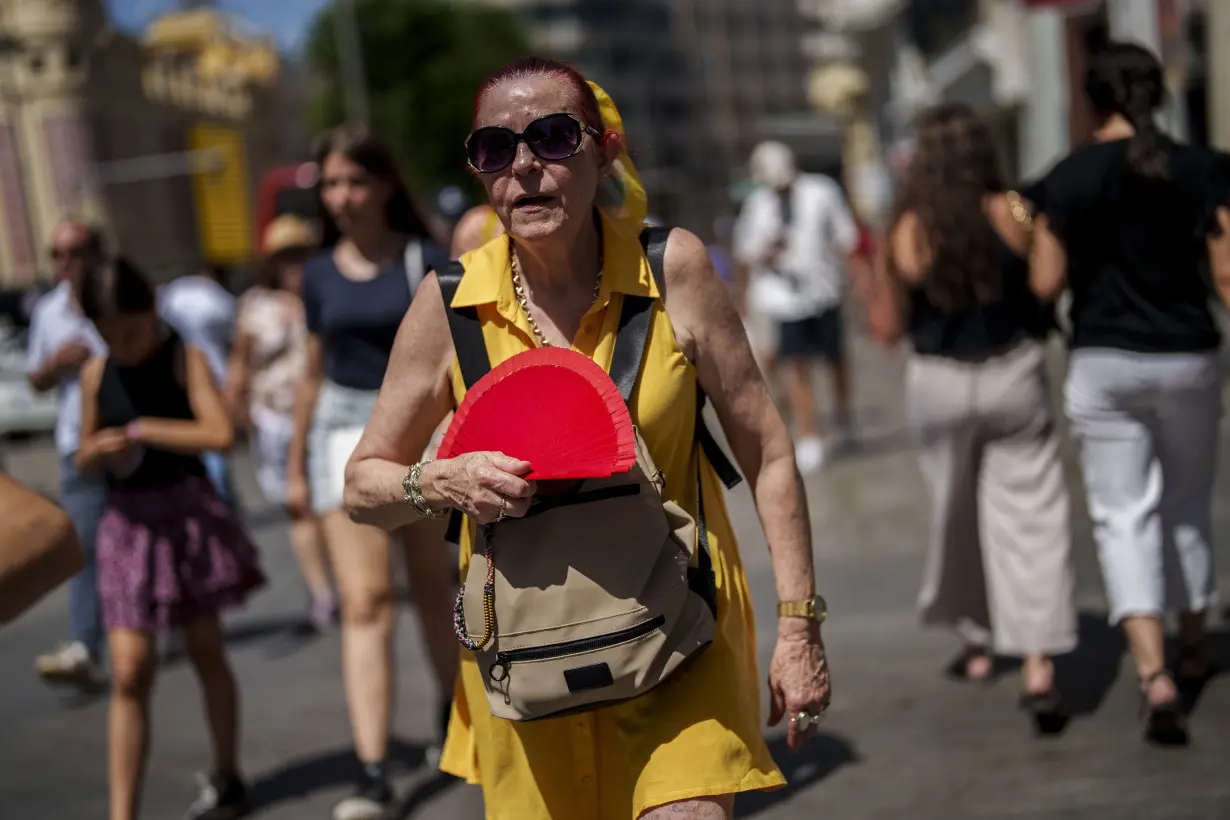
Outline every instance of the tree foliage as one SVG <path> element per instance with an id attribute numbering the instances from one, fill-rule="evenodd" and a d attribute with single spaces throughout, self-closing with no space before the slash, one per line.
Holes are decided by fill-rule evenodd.
<path id="1" fill-rule="evenodd" d="M 420 192 L 449 184 L 472 185 L 464 160 L 463 141 L 471 126 L 473 95 L 485 77 L 508 61 L 529 52 L 529 45 L 518 18 L 508 11 L 474 2 L 450 2 L 446 0 L 352 0 L 362 52 L 372 127 L 390 143 L 401 159 L 408 182 Z M 346 111 L 336 32 L 336 4 L 329 4 L 314 20 L 307 42 L 306 57 L 318 84 L 310 111 L 312 127 L 321 130 L 346 122 Z"/>

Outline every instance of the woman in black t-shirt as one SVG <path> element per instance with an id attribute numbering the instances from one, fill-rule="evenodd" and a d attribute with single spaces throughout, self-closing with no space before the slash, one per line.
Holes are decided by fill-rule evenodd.
<path id="1" fill-rule="evenodd" d="M 1070 364 L 1065 403 L 1080 447 L 1089 505 L 1113 622 L 1122 624 L 1140 676 L 1146 740 L 1182 745 L 1188 738 L 1178 684 L 1209 675 L 1209 661 L 1205 644 L 1205 614 L 1216 592 L 1210 545 L 1210 509 L 1220 405 L 1221 374 L 1217 358 L 1220 335 L 1209 307 L 1210 293 L 1202 268 L 1217 240 L 1202 229 L 1210 206 L 1210 153 L 1173 142 L 1159 133 L 1152 118 L 1163 97 L 1162 69 L 1155 56 L 1137 45 L 1110 43 L 1091 60 L 1085 90 L 1101 122 L 1092 141 L 1061 161 L 1042 183 L 1030 281 L 1040 297 L 1051 299 L 1067 284 L 1072 291 Z M 1180 659 L 1173 676 L 1164 664 L 1162 616 L 1170 609 L 1181 613 Z"/>
<path id="2" fill-rule="evenodd" d="M 1069 502 L 1051 410 L 1043 342 L 1051 318 L 1028 288 L 1028 216 L 1003 184 L 992 139 L 985 124 L 966 105 L 944 104 L 922 114 L 917 127 L 917 150 L 909 168 L 889 234 L 888 257 L 876 269 L 869 323 L 886 342 L 907 335 L 914 350 L 907 371 L 907 401 L 911 424 L 920 440 L 920 465 L 932 499 L 931 538 L 918 605 L 925 623 L 949 626 L 964 640 L 965 651 L 951 670 L 963 680 L 988 680 L 992 673 L 992 653 L 1022 656 L 1022 702 L 1043 732 L 1063 725 L 1051 656 L 1074 650 L 1077 640 L 1070 555 Z"/>

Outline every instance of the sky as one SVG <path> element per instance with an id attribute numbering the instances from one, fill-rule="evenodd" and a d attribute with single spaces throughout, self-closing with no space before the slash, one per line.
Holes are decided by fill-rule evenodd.
<path id="1" fill-rule="evenodd" d="M 295 50 L 301 43 L 316 12 L 327 4 L 328 0 L 217 0 L 216 5 L 223 11 L 232 13 L 244 19 L 273 36 L 283 48 Z M 107 0 L 112 20 L 123 28 L 141 30 L 158 14 L 176 6 L 176 0 Z"/>

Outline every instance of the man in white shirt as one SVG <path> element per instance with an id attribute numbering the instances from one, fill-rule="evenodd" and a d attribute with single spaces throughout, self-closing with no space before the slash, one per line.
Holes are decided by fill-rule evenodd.
<path id="1" fill-rule="evenodd" d="M 81 406 L 79 370 L 88 358 L 106 354 L 106 347 L 91 322 L 81 314 L 76 292 L 87 270 L 103 261 L 102 234 L 77 220 L 64 220 L 54 229 L 51 240 L 51 254 L 58 285 L 40 299 L 33 310 L 28 337 L 27 375 L 32 388 L 40 393 L 59 389 L 59 408 L 54 440 L 60 461 L 60 504 L 71 520 L 86 557 L 85 568 L 69 581 L 70 640 L 54 651 L 36 658 L 36 670 L 47 682 L 69 684 L 88 691 L 104 686 L 107 680 L 100 664 L 104 638 L 95 562 L 95 534 L 106 505 L 105 487 L 101 477 L 79 473 L 73 460 L 80 440 Z"/>
<path id="2" fill-rule="evenodd" d="M 184 341 L 200 349 L 204 354 L 219 385 L 225 385 L 228 361 L 235 334 L 236 299 L 225 286 L 226 273 L 222 268 L 209 266 L 198 274 L 178 277 L 159 290 L 159 310 L 164 320 L 177 331 Z M 228 456 L 223 453 L 204 453 L 201 458 L 218 493 L 228 504 L 235 504 L 235 498 Z"/>
<path id="3" fill-rule="evenodd" d="M 754 148 L 748 167 L 757 187 L 746 199 L 734 232 L 735 257 L 750 270 L 748 307 L 777 323 L 778 339 L 769 370 L 776 371 L 778 361 L 786 368 L 789 411 L 796 433 L 796 458 L 801 472 L 812 473 L 823 465 L 825 454 L 816 412 L 811 373 L 815 358 L 825 359 L 830 366 L 836 400 L 838 442 L 847 443 L 851 436 L 850 384 L 844 355 L 842 309 L 848 259 L 857 246 L 858 230 L 840 186 L 826 175 L 799 173 L 792 150 L 780 142 L 765 142 Z"/>

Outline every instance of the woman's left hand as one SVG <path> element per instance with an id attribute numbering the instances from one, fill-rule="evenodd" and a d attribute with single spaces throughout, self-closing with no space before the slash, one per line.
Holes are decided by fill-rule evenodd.
<path id="1" fill-rule="evenodd" d="M 784 621 L 779 623 L 779 633 L 770 668 L 768 682 L 771 698 L 771 712 L 768 725 L 775 726 L 785 717 L 789 718 L 787 741 L 788 748 L 795 753 L 813 735 L 829 705 L 831 694 L 830 676 L 818 624 L 800 621 L 798 626 L 789 625 Z M 796 719 L 801 711 L 810 715 L 810 725 L 803 727 Z"/>

